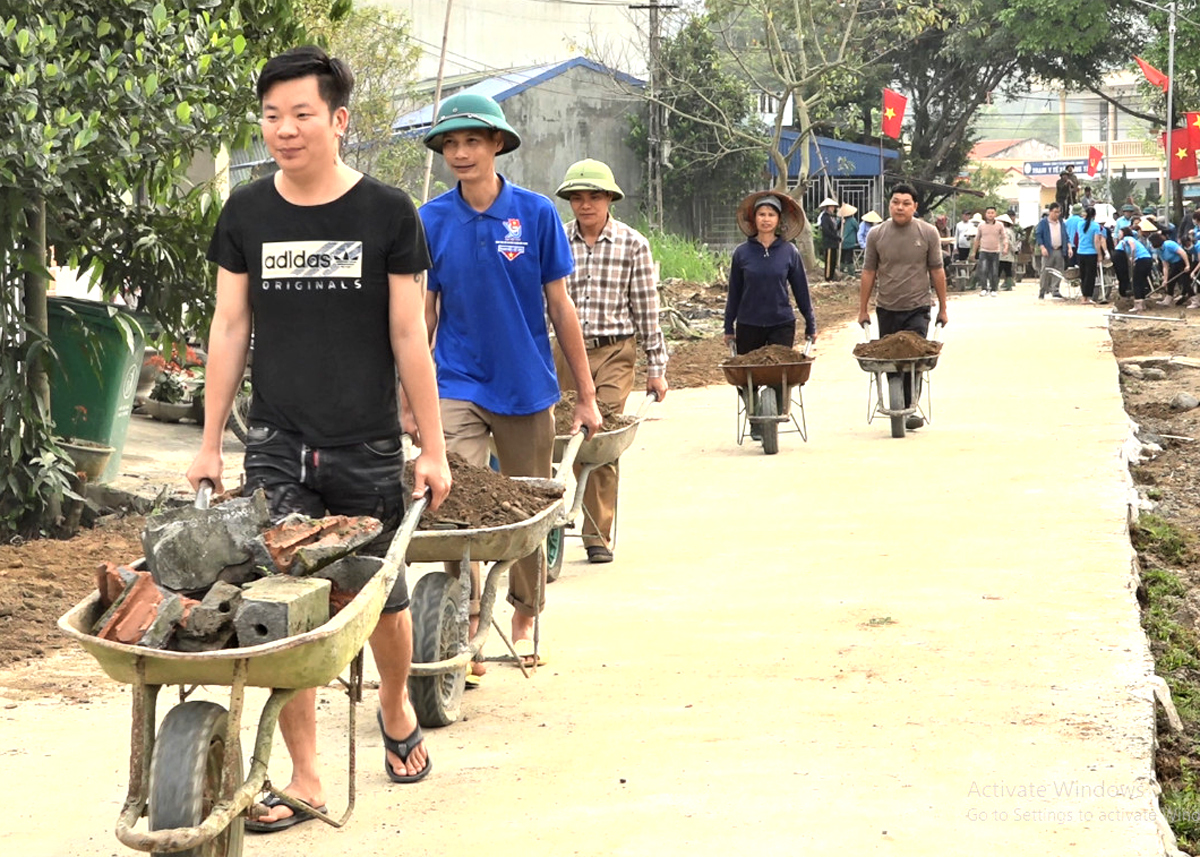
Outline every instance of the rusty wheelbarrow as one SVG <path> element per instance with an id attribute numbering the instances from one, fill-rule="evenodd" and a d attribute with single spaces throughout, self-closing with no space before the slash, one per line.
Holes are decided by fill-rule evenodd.
<path id="1" fill-rule="evenodd" d="M 91 654 L 110 678 L 133 686 L 130 777 L 126 800 L 116 826 L 117 839 L 130 848 L 153 853 L 235 857 L 242 854 L 245 815 L 260 792 L 269 791 L 295 810 L 307 812 L 336 828 L 346 824 L 355 802 L 355 704 L 361 700 L 363 647 L 376 626 L 380 612 L 402 566 L 405 550 L 428 501 L 423 498 L 410 505 L 379 567 L 351 602 L 324 624 L 309 632 L 255 646 L 197 653 L 154 650 L 102 639 L 88 632 L 103 611 L 96 591 L 59 619 L 58 627 Z M 338 820 L 273 788 L 266 775 L 279 710 L 301 689 L 326 685 L 335 680 L 343 681 L 349 697 L 348 805 Z M 272 690 L 260 714 L 249 774 L 245 776 L 239 737 L 246 686 Z M 163 685 L 179 685 L 181 701 L 166 714 L 156 736 L 156 701 Z M 230 687 L 229 705 L 187 699 L 199 685 Z M 138 824 L 143 815 L 149 820 L 144 830 Z M 348 678 L 340 677 L 349 666 Z"/>

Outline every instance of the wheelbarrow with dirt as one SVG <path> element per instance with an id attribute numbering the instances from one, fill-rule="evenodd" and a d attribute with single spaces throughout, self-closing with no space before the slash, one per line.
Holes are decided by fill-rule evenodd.
<path id="1" fill-rule="evenodd" d="M 573 474 L 573 465 L 586 437 L 580 431 L 566 444 L 555 480 L 513 476 L 514 481 L 561 489 L 562 496 L 518 523 L 495 527 L 419 530 L 406 546 L 408 563 L 459 563 L 457 575 L 445 570 L 427 571 L 414 585 L 411 597 L 413 633 L 413 656 L 408 691 L 421 726 L 432 727 L 449 725 L 458 719 L 470 661 L 479 658 L 493 626 L 509 650 L 509 656 L 486 659 L 514 662 L 528 678 L 527 666 L 493 619 L 493 609 L 500 580 L 516 561 L 543 550 L 548 533 L 562 524 L 581 489 Z M 491 563 L 480 593 L 480 611 L 476 632 L 471 635 L 469 610 L 473 595 L 471 575 L 467 570 L 473 561 Z M 540 631 L 539 618 L 535 616 L 533 641 L 535 661 Z M 539 584 L 538 603 L 542 595 Z"/>
<path id="2" fill-rule="evenodd" d="M 880 358 L 854 354 L 860 367 L 870 375 L 868 390 L 867 421 L 869 425 L 877 415 L 890 418 L 892 438 L 903 438 L 906 434 L 906 422 L 909 417 L 919 415 L 925 422 L 932 422 L 932 387 L 929 374 L 938 363 L 943 325 L 938 322 L 932 341 L 938 345 L 938 353 L 918 356 L 895 356 Z M 862 344 L 869 343 L 869 323 L 863 322 L 862 327 Z M 911 404 L 906 404 L 905 382 L 912 391 Z"/>
<path id="3" fill-rule="evenodd" d="M 560 576 L 565 552 L 565 541 L 567 537 L 583 538 L 582 533 L 568 533 L 582 516 L 584 520 L 591 519 L 591 513 L 584 505 L 584 495 L 588 478 L 599 467 L 612 463 L 619 470 L 619 457 L 633 444 L 639 424 L 644 420 L 650 404 L 658 400 L 656 393 L 647 393 L 632 418 L 627 424 L 609 431 L 598 432 L 585 439 L 576 458 L 576 464 L 580 466 L 576 495 L 571 507 L 566 512 L 564 524 L 549 531 L 545 545 L 548 582 L 553 582 Z M 564 451 L 572 437 L 568 435 L 560 435 L 555 438 L 553 458 L 560 469 Z M 615 548 L 617 536 L 618 507 L 615 503 L 610 546 Z"/>
<path id="4" fill-rule="evenodd" d="M 127 795 L 116 826 L 117 839 L 130 848 L 159 855 L 176 854 L 234 857 L 242 854 L 245 814 L 261 792 L 270 792 L 294 810 L 306 812 L 337 828 L 346 824 L 355 803 L 355 740 L 356 704 L 362 700 L 363 647 L 376 626 L 382 608 L 400 572 L 407 546 L 428 501 L 424 498 L 410 504 L 380 565 L 350 602 L 325 623 L 312 631 L 259 645 L 197 653 L 157 650 L 102 639 L 89 633 L 103 610 L 97 591 L 60 618 L 57 626 L 92 655 L 111 679 L 133 686 L 130 773 Z M 336 680 L 345 686 L 349 700 L 347 808 L 339 820 L 275 789 L 266 776 L 279 711 L 300 689 L 323 686 Z M 260 713 L 248 775 L 244 773 L 240 737 L 247 686 L 271 689 Z M 167 713 L 155 735 L 157 696 L 164 685 L 179 686 L 179 702 Z M 200 685 L 229 687 L 229 706 L 189 698 Z"/>
<path id="5" fill-rule="evenodd" d="M 740 446 L 747 436 L 761 440 L 764 453 L 770 456 L 778 452 L 778 437 L 780 433 L 798 433 L 803 441 L 807 442 L 807 430 L 802 389 L 810 377 L 814 358 L 810 356 L 814 342 L 809 338 L 804 347 L 802 360 L 793 362 L 752 364 L 719 364 L 727 382 L 738 388 L 736 427 L 735 439 Z M 731 342 L 730 357 L 738 356 Z M 790 422 L 791 428 L 781 428 Z"/>

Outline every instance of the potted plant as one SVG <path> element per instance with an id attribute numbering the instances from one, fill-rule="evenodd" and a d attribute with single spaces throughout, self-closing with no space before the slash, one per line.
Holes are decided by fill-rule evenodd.
<path id="1" fill-rule="evenodd" d="M 78 437 L 81 425 L 87 422 L 88 413 L 86 406 L 78 405 L 74 407 L 69 435 L 60 438 L 59 445 L 70 457 L 77 472 L 83 474 L 89 482 L 97 481 L 115 451 L 113 447 L 106 444 Z"/>
<path id="2" fill-rule="evenodd" d="M 178 351 L 173 348 L 169 360 L 160 355 L 151 356 L 148 361 L 158 368 L 158 373 L 143 408 L 152 418 L 173 423 L 189 417 L 201 423 L 203 418 L 203 363 L 190 346 L 186 350 L 186 356 L 181 362 L 178 358 Z"/>

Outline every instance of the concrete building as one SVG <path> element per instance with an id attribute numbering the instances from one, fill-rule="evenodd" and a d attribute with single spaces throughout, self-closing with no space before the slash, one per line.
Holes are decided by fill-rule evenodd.
<path id="1" fill-rule="evenodd" d="M 571 218 L 569 204 L 552 196 L 569 165 L 583 158 L 595 158 L 609 164 L 626 196 L 614 211 L 622 218 L 635 221 L 643 203 L 645 165 L 628 144 L 631 115 L 645 110 L 645 104 L 636 93 L 642 82 L 633 76 L 609 70 L 586 58 L 577 57 L 563 62 L 520 69 L 488 76 L 464 75 L 445 81 L 442 98 L 461 91 L 489 95 L 501 105 L 507 119 L 522 138 L 522 147 L 497 159 L 498 171 L 517 184 L 552 197 L 564 218 Z M 393 126 L 395 133 L 420 137 L 430 128 L 435 107 L 431 104 L 397 119 Z M 455 181 L 440 158 L 434 157 L 434 177 L 450 187 Z"/>
<path id="2" fill-rule="evenodd" d="M 1113 100 L 1145 115 L 1155 115 L 1163 109 L 1145 94 L 1141 73 L 1122 71 L 1105 77 L 1101 90 L 1108 98 L 1086 91 L 1067 93 L 1061 90 L 1037 89 L 1009 101 L 999 101 L 976 123 L 983 136 L 970 154 L 970 163 L 998 168 L 1007 172 L 1008 178 L 997 193 L 1024 208 L 1039 208 L 1054 199 L 1054 188 L 1060 172 L 1071 163 L 1082 185 L 1090 185 L 1097 199 L 1107 199 L 1108 179 L 1119 177 L 1124 169 L 1126 177 L 1134 182 L 1139 196 L 1153 186 L 1162 197 L 1166 189 L 1166 159 L 1157 137 L 1166 117 L 1153 126 L 1147 120 L 1120 110 Z M 1087 176 L 1089 155 L 1093 147 L 1103 154 L 1096 176 Z M 1184 185 L 1184 199 L 1200 191 L 1200 185 Z"/>
<path id="3" fill-rule="evenodd" d="M 449 24 L 445 75 L 453 76 L 465 74 L 496 73 L 510 68 L 559 63 L 584 53 L 601 58 L 608 64 L 644 77 L 647 70 L 646 32 L 649 12 L 631 8 L 631 4 L 569 0 L 453 0 L 448 4 L 447 0 L 372 0 L 377 5 L 406 15 L 412 22 L 415 37 L 423 52 L 417 71 L 418 78 L 436 78 L 449 5 Z"/>

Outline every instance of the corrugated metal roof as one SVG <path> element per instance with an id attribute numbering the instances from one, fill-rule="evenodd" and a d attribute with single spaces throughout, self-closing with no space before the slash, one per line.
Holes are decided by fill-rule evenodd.
<path id="1" fill-rule="evenodd" d="M 453 94 L 466 93 L 487 95 L 499 103 L 524 91 L 554 78 L 573 68 L 584 67 L 605 75 L 612 75 L 623 83 L 639 87 L 645 82 L 628 74 L 611 70 L 584 57 L 577 57 L 566 61 L 511 70 L 479 81 L 469 86 L 456 90 Z M 393 125 L 393 132 L 412 134 L 430 127 L 434 116 L 436 105 L 430 104 L 397 118 Z"/>
<path id="2" fill-rule="evenodd" d="M 877 176 L 881 174 L 880 148 L 821 136 L 809 137 L 809 175 L 816 175 L 823 172 L 831 177 L 860 177 Z M 778 150 L 785 155 L 797 141 L 799 132 L 783 129 Z M 801 162 L 801 151 L 798 147 L 789 160 L 788 168 L 790 180 L 798 178 Z M 889 149 L 882 149 L 882 159 L 889 160 L 898 158 L 898 153 Z M 769 161 L 768 168 L 773 177 L 776 173 L 774 163 Z M 822 171 L 822 157 L 825 167 Z"/>

